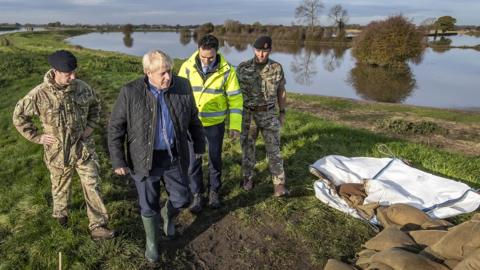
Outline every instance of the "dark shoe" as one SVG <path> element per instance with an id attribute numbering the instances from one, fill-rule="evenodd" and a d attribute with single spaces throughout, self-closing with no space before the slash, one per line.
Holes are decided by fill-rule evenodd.
<path id="1" fill-rule="evenodd" d="M 113 230 L 108 229 L 106 226 L 101 226 L 94 228 L 91 232 L 91 236 L 92 240 L 96 241 L 101 240 L 105 240 L 113 238 L 115 235 L 115 231 Z"/>
<path id="2" fill-rule="evenodd" d="M 209 196 L 209 207 L 213 209 L 217 209 L 221 207 L 222 206 L 219 198 L 219 194 L 218 193 L 214 191 L 210 191 Z"/>
<path id="3" fill-rule="evenodd" d="M 277 197 L 281 197 L 285 196 L 289 194 L 289 192 L 285 187 L 285 185 L 281 184 L 277 184 L 279 185 L 274 185 L 274 196 Z"/>
<path id="4" fill-rule="evenodd" d="M 253 179 L 245 178 L 243 181 L 242 186 L 244 190 L 249 191 L 253 189 L 254 184 Z"/>
<path id="5" fill-rule="evenodd" d="M 68 226 L 68 218 L 67 216 L 64 216 L 60 217 L 56 217 L 55 219 L 57 220 L 58 224 L 64 228 L 67 228 Z"/>
<path id="6" fill-rule="evenodd" d="M 151 217 L 146 217 L 142 216 L 142 221 L 144 226 L 146 238 L 145 256 L 146 260 L 150 263 L 158 262 L 159 258 L 158 251 L 158 244 L 157 240 L 159 219 L 158 215 Z"/>
<path id="7" fill-rule="evenodd" d="M 189 208 L 189 211 L 195 214 L 197 214 L 202 211 L 203 195 L 199 193 L 195 194 L 194 194 L 192 203 L 191 204 Z"/>
<path id="8" fill-rule="evenodd" d="M 163 230 L 168 239 L 173 239 L 175 236 L 175 232 L 174 215 L 173 215 L 170 213 L 169 212 L 168 206 L 167 205 L 162 208 L 160 213 L 163 220 Z"/>

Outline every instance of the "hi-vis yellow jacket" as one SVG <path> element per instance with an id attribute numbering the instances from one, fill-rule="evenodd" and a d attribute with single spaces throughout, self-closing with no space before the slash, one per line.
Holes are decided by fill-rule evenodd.
<path id="1" fill-rule="evenodd" d="M 229 117 L 229 129 L 234 130 L 241 131 L 243 103 L 243 98 L 235 70 L 224 58 L 220 53 L 219 55 L 219 61 L 217 70 L 204 82 L 202 77 L 199 73 L 196 66 L 196 59 L 198 52 L 197 50 L 192 56 L 183 63 L 178 73 L 178 75 L 187 79 L 190 81 L 199 113 L 199 117 L 204 127 L 215 125 L 224 122 L 227 116 Z"/>

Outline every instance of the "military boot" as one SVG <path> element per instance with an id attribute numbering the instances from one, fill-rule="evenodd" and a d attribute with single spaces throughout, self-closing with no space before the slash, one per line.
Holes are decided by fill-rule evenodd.
<path id="1" fill-rule="evenodd" d="M 163 220 L 163 230 L 168 239 L 173 239 L 175 236 L 175 227 L 174 220 L 177 215 L 178 215 L 179 211 L 179 210 L 173 207 L 173 206 L 168 199 L 164 206 L 161 210 L 161 213 L 160 213 Z"/>
<path id="2" fill-rule="evenodd" d="M 289 193 L 289 192 L 286 188 L 284 184 L 276 184 L 278 185 L 274 185 L 274 196 L 277 197 L 283 197 L 288 195 Z"/>
<path id="3" fill-rule="evenodd" d="M 242 186 L 244 190 L 248 191 L 252 190 L 254 186 L 254 182 L 252 178 L 245 178 L 242 183 Z"/>
<path id="4" fill-rule="evenodd" d="M 221 207 L 222 206 L 221 201 L 220 201 L 218 192 L 212 191 L 210 191 L 209 196 L 209 204 L 208 202 L 209 207 L 213 209 L 217 209 Z"/>
<path id="5" fill-rule="evenodd" d="M 67 216 L 63 216 L 61 217 L 55 217 L 55 218 L 60 226 L 64 228 L 67 228 L 68 226 L 68 218 Z"/>
<path id="6" fill-rule="evenodd" d="M 91 232 L 91 236 L 92 240 L 97 241 L 101 240 L 105 240 L 113 238 L 115 235 L 115 231 L 113 230 L 108 229 L 106 226 L 101 226 L 94 228 Z"/>
<path id="7" fill-rule="evenodd" d="M 153 263 L 157 262 L 159 259 L 157 239 L 158 234 L 159 214 L 151 217 L 146 217 L 142 216 L 142 219 L 144 227 L 146 238 L 145 257 L 148 262 Z"/>

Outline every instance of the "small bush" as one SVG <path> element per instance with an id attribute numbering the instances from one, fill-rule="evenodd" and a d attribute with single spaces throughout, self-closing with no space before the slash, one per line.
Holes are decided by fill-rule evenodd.
<path id="1" fill-rule="evenodd" d="M 413 122 L 401 119 L 387 119 L 380 123 L 381 128 L 396 134 L 412 134 L 416 135 L 439 134 L 446 134 L 447 130 L 436 123 L 429 121 L 425 121 Z"/>
<path id="2" fill-rule="evenodd" d="M 10 41 L 6 38 L 1 38 L 0 41 L 0 46 L 9 46 L 11 45 Z"/>
<path id="3" fill-rule="evenodd" d="M 384 21 L 375 21 L 370 23 L 354 41 L 352 53 L 358 61 L 363 63 L 382 66 L 394 66 L 404 62 L 409 59 L 414 58 L 421 54 L 425 47 L 422 33 L 415 28 L 417 27 L 402 16 L 393 16 Z"/>

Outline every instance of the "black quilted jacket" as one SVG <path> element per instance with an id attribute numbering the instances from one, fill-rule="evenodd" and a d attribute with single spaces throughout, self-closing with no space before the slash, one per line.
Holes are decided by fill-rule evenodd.
<path id="1" fill-rule="evenodd" d="M 108 128 L 108 145 L 113 168 L 128 167 L 136 174 L 148 176 L 152 165 L 154 138 L 154 124 L 157 120 L 157 103 L 155 98 L 148 88 L 146 76 L 126 84 L 120 91 L 112 112 Z M 181 168 L 184 175 L 188 175 L 189 155 L 187 140 L 193 140 L 195 153 L 205 153 L 205 142 L 202 125 L 198 117 L 198 113 L 190 84 L 187 80 L 174 75 L 169 89 L 165 94 L 165 100 L 171 116 L 175 133 L 175 146 L 179 156 Z M 126 144 L 126 152 L 124 146 Z"/>

